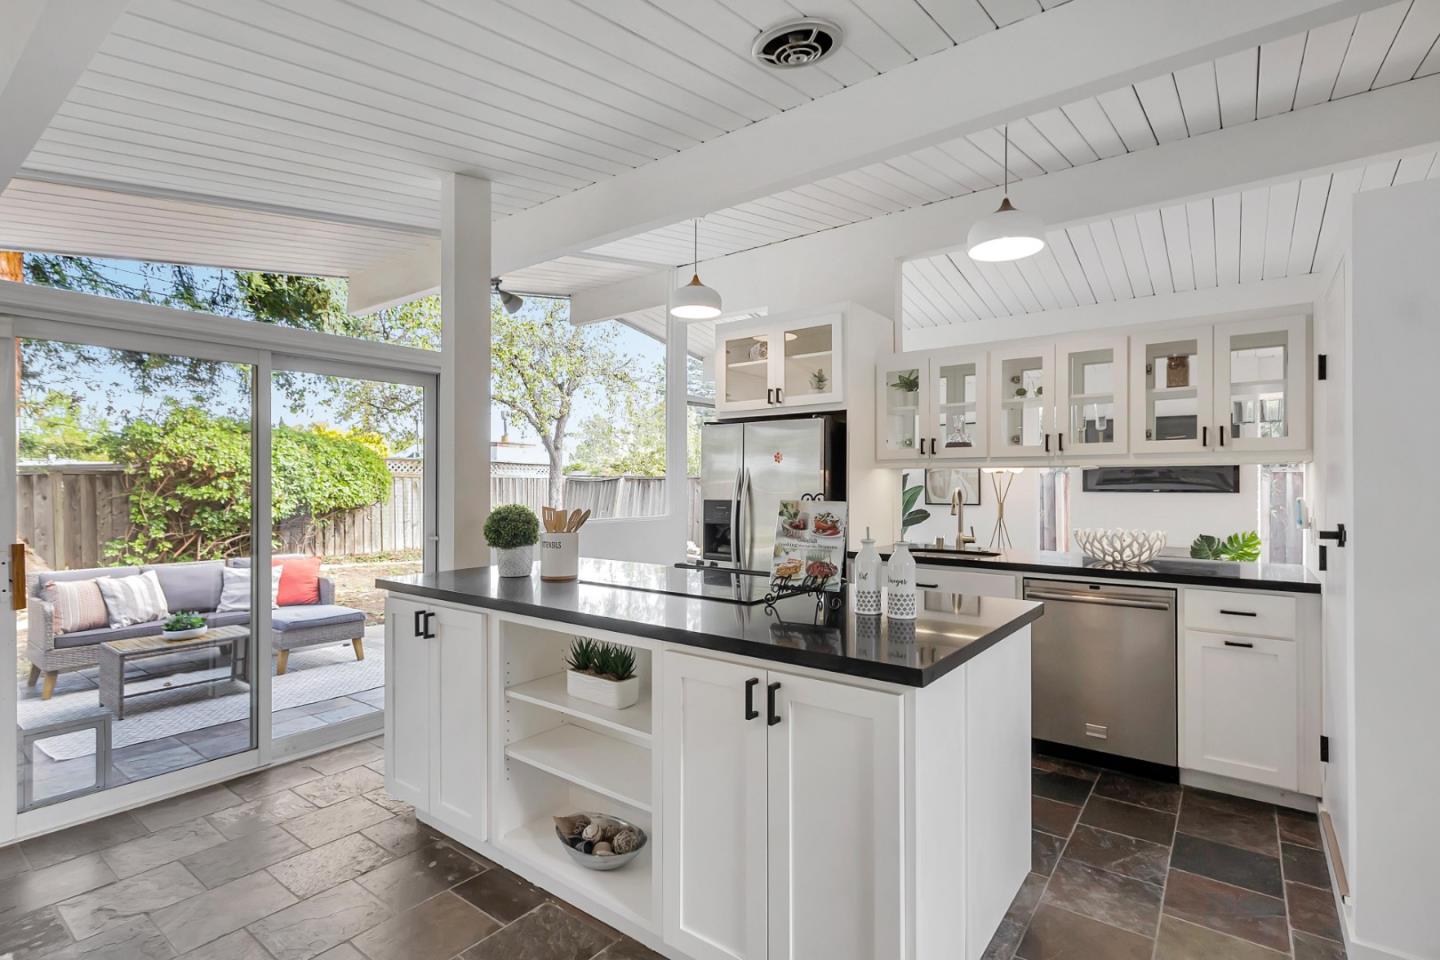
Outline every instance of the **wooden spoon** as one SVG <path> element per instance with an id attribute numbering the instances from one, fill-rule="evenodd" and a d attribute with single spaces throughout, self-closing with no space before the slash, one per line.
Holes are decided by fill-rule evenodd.
<path id="1" fill-rule="evenodd" d="M 573 529 L 577 531 L 591 516 L 591 509 L 586 509 L 580 517 L 577 523 L 574 525 Z"/>
<path id="2" fill-rule="evenodd" d="M 572 532 L 577 529 L 580 521 L 581 514 L 581 510 L 577 508 L 571 512 L 564 528 L 566 532 Z"/>

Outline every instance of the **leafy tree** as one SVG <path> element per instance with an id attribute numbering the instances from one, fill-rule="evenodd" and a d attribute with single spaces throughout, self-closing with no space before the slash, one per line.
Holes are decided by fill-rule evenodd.
<path id="1" fill-rule="evenodd" d="M 665 476 L 666 430 L 663 365 L 658 365 L 653 372 L 635 384 L 636 388 L 612 393 L 608 412 L 588 416 L 580 425 L 579 440 L 566 471 L 591 475 L 616 475 L 625 474 L 650 477 Z"/>
<path id="2" fill-rule="evenodd" d="M 517 315 L 507 315 L 497 302 L 492 304 L 492 401 L 520 418 L 540 439 L 549 459 L 549 503 L 561 506 L 566 457 L 565 443 L 576 398 L 582 391 L 619 390 L 635 386 L 635 377 L 627 370 L 626 359 L 616 351 L 614 332 L 597 326 L 577 327 L 568 321 L 568 306 L 562 301 L 543 301 L 531 298 Z"/>
<path id="3" fill-rule="evenodd" d="M 104 419 L 96 421 L 94 427 L 87 426 L 85 421 L 96 419 L 85 414 L 78 396 L 58 390 L 49 390 L 36 402 L 22 402 L 20 410 L 19 457 L 24 460 L 102 461 L 106 459 L 105 440 L 110 428 Z"/>
<path id="4" fill-rule="evenodd" d="M 126 464 L 129 484 L 130 529 L 126 538 L 106 545 L 110 561 L 129 564 L 239 556 L 250 551 L 251 441 L 248 420 L 212 415 L 196 407 L 170 404 L 164 417 L 132 421 L 108 439 L 106 452 L 115 462 Z M 390 476 L 383 455 L 370 444 L 328 429 L 303 429 L 281 426 L 273 430 L 274 475 L 271 506 L 276 522 L 307 515 L 321 522 L 344 511 L 386 500 L 390 489 Z"/>

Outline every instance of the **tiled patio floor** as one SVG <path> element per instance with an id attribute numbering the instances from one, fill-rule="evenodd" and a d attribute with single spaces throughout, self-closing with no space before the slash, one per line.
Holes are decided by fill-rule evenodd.
<path id="1" fill-rule="evenodd" d="M 418 825 L 410 808 L 387 798 L 383 786 L 383 750 L 377 738 L 0 850 L 0 956 L 21 960 L 312 960 L 655 960 L 656 955 L 498 866 Z"/>
<path id="2" fill-rule="evenodd" d="M 1267 804 L 1132 777 L 1038 756 L 1034 762 L 1032 871 L 987 951 L 986 959 L 1149 960 L 1341 960 L 1346 957 L 1316 817 Z"/>

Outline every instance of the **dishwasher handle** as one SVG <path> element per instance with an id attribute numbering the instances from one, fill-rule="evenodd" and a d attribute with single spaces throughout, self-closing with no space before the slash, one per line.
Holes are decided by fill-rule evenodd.
<path id="1" fill-rule="evenodd" d="M 1161 611 L 1170 611 L 1171 604 L 1164 601 L 1153 601 L 1099 594 L 1073 594 L 1032 590 L 1027 590 L 1023 596 L 1028 600 L 1046 600 Z"/>

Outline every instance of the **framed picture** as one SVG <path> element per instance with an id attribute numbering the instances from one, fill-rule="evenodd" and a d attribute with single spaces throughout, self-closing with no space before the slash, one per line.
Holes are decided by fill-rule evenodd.
<path id="1" fill-rule="evenodd" d="M 981 472 L 979 467 L 973 468 L 925 468 L 925 503 L 932 505 L 950 505 L 952 491 L 959 489 L 963 491 L 963 505 L 968 506 L 978 506 L 981 502 Z"/>

